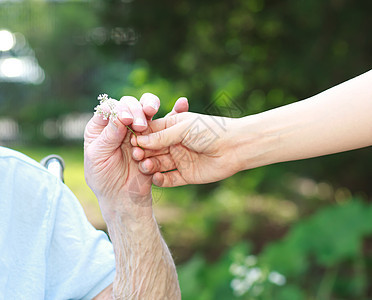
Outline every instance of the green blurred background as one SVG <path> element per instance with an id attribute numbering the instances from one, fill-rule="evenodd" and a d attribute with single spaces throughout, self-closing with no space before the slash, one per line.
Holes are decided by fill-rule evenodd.
<path id="1" fill-rule="evenodd" d="M 223 1 L 199 0 L 157 1 L 144 0 L 100 1 L 0 1 L 0 143 L 24 153 L 37 160 L 51 153 L 61 154 L 66 162 L 65 181 L 81 202 L 90 220 L 97 228 L 105 230 L 96 199 L 84 182 L 82 142 L 83 129 L 97 103 L 96 96 L 104 92 L 117 99 L 126 94 L 140 97 L 145 91 L 157 94 L 162 103 L 158 117 L 169 111 L 179 96 L 188 96 L 191 111 L 240 117 L 301 100 L 369 70 L 372 60 L 372 0 L 239 0 Z M 244 172 L 218 183 L 169 189 L 154 188 L 154 208 L 164 236 L 175 258 L 184 299 L 290 299 L 372 299 L 372 151 L 368 148 L 337 155 L 264 167 Z"/>

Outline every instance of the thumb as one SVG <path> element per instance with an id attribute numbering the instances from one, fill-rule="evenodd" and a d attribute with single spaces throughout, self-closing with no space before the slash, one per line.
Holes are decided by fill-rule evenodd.
<path id="1" fill-rule="evenodd" d="M 159 150 L 166 147 L 180 143 L 184 138 L 187 133 L 187 122 L 182 122 L 166 129 L 153 133 L 146 135 L 141 135 L 137 136 L 137 143 L 144 148 L 149 149 L 155 150 Z"/>
<path id="2" fill-rule="evenodd" d="M 115 150 L 121 146 L 125 137 L 127 132 L 127 128 L 120 122 L 116 121 L 117 122 L 110 120 L 106 126 L 98 137 L 96 141 L 96 147 L 99 147 L 100 152 L 111 152 Z"/>

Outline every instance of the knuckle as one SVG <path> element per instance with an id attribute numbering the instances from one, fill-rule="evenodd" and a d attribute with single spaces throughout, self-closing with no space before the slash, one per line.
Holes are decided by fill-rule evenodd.
<path id="1" fill-rule="evenodd" d="M 144 151 L 144 158 L 147 158 L 152 156 L 154 152 L 152 150 L 146 149 Z"/>
<path id="2" fill-rule="evenodd" d="M 151 159 L 153 164 L 153 165 L 150 171 L 153 172 L 154 172 L 160 169 L 160 166 L 161 164 L 158 158 L 155 157 Z"/>
<path id="3" fill-rule="evenodd" d="M 172 115 L 171 115 L 165 119 L 165 128 L 167 128 L 171 127 L 175 125 L 179 119 L 179 114 L 174 114 Z"/>
<path id="4" fill-rule="evenodd" d="M 164 134 L 165 133 L 160 132 L 156 132 L 153 137 L 152 143 L 157 143 L 162 145 L 166 143 L 166 138 Z"/>
<path id="5" fill-rule="evenodd" d="M 172 172 L 170 172 L 168 178 L 168 183 L 171 187 L 172 186 L 176 185 L 177 181 L 177 178 L 174 173 L 173 175 Z"/>

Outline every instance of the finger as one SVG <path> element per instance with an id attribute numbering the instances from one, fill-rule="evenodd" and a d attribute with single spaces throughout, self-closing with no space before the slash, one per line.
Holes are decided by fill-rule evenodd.
<path id="1" fill-rule="evenodd" d="M 188 184 L 187 183 L 182 176 L 178 170 L 174 170 L 174 171 L 163 173 L 158 172 L 153 175 L 152 181 L 154 185 L 161 187 L 173 187 L 180 186 Z"/>
<path id="2" fill-rule="evenodd" d="M 88 122 L 85 128 L 84 133 L 84 148 L 91 144 L 91 143 L 102 131 L 108 122 L 108 120 L 105 120 L 105 124 L 101 124 L 102 118 L 97 116 L 95 114 Z"/>
<path id="3" fill-rule="evenodd" d="M 137 136 L 142 135 L 147 135 L 156 131 L 159 131 L 171 126 L 176 122 L 172 118 L 164 119 L 166 118 L 162 118 L 154 121 L 149 121 L 147 129 L 146 129 L 142 132 L 141 133 L 136 135 L 132 135 L 130 143 L 135 147 L 138 146 L 137 137 Z"/>
<path id="4" fill-rule="evenodd" d="M 92 141 L 93 140 L 98 137 L 107 125 L 109 121 L 109 117 L 110 109 L 106 102 L 103 104 L 96 107 L 97 111 L 95 112 L 93 116 L 88 122 L 85 128 L 84 135 L 84 140 L 85 146 L 89 145 Z"/>
<path id="5" fill-rule="evenodd" d="M 131 145 L 134 147 L 138 147 L 137 139 L 135 135 L 132 134 L 130 141 Z"/>
<path id="6" fill-rule="evenodd" d="M 117 120 L 116 121 L 110 120 L 96 139 L 91 143 L 95 145 L 97 151 L 104 155 L 104 153 L 108 155 L 120 147 L 122 144 L 127 132 L 127 128 L 123 124 Z M 104 156 L 101 157 L 104 158 Z"/>
<path id="7" fill-rule="evenodd" d="M 95 126 L 99 126 L 103 130 L 104 127 L 108 124 L 111 111 L 111 109 L 107 102 L 106 102 L 99 105 L 95 108 L 96 112 L 95 111 L 94 115 L 91 120 L 93 121 Z M 117 101 L 112 99 L 113 106 L 114 105 L 116 105 Z"/>
<path id="8" fill-rule="evenodd" d="M 128 104 L 123 101 L 121 102 L 110 97 L 109 101 L 107 101 L 99 105 L 96 109 L 97 109 L 96 114 L 100 115 L 103 119 L 104 120 L 108 119 L 111 114 L 115 112 L 115 118 L 117 118 L 122 124 L 127 125 L 132 124 L 133 122 L 133 117 L 129 110 L 129 108 Z"/>
<path id="9" fill-rule="evenodd" d="M 125 125 L 129 125 L 133 123 L 134 118 L 131 112 L 130 111 L 129 107 L 123 103 L 119 105 L 118 106 L 118 119 Z"/>
<path id="10" fill-rule="evenodd" d="M 181 141 L 184 135 L 187 133 L 186 130 L 189 125 L 186 125 L 191 122 L 191 118 L 193 115 L 197 116 L 197 114 L 193 114 L 186 112 L 181 113 L 177 114 L 171 116 L 158 119 L 153 121 L 149 121 L 148 125 L 148 129 L 144 131 L 141 135 L 132 136 L 131 141 L 132 146 L 139 146 L 142 148 L 146 148 L 156 150 L 167 147 L 161 145 L 170 145 L 175 144 Z M 162 143 L 161 134 L 165 134 L 166 139 L 168 139 L 168 142 Z M 169 129 L 173 127 L 178 127 L 167 131 L 164 129 Z M 139 143 L 138 137 L 143 144 L 143 145 Z M 147 141 L 150 135 L 150 142 Z"/>
<path id="11" fill-rule="evenodd" d="M 151 93 L 146 93 L 144 94 L 143 94 L 140 100 L 140 102 L 142 106 L 143 111 L 147 119 L 151 120 L 153 116 L 157 113 L 160 106 L 160 102 L 159 98 L 155 95 Z"/>
<path id="12" fill-rule="evenodd" d="M 136 161 L 140 161 L 144 159 L 144 150 L 140 149 L 142 148 L 137 147 L 133 147 L 132 150 L 132 158 Z"/>
<path id="13" fill-rule="evenodd" d="M 163 130 L 176 124 L 177 120 L 177 116 L 180 116 L 176 114 L 176 115 L 171 116 L 166 118 L 164 117 L 159 119 L 153 120 L 148 122 L 148 128 L 140 134 L 143 135 L 148 135 L 148 134 Z M 134 142 L 138 143 L 137 142 L 136 138 L 133 142 Z"/>
<path id="14" fill-rule="evenodd" d="M 147 175 L 151 175 L 157 172 L 163 172 L 170 171 L 176 169 L 176 166 L 172 158 L 169 154 L 165 154 L 167 155 L 161 155 L 154 157 L 148 158 L 140 162 L 138 166 L 140 171 L 144 174 Z"/>
<path id="15" fill-rule="evenodd" d="M 181 142 L 183 140 L 184 136 L 187 132 L 188 122 L 182 122 L 175 125 L 160 131 L 146 135 L 140 135 L 136 137 L 136 143 L 143 148 L 155 150 L 159 150 Z"/>
<path id="16" fill-rule="evenodd" d="M 189 107 L 187 98 L 183 97 L 180 97 L 176 102 L 171 112 L 167 114 L 164 118 L 162 118 L 149 122 L 149 128 L 141 134 L 147 134 L 150 132 L 154 132 L 159 131 L 172 126 L 178 121 L 180 121 L 187 117 L 186 115 L 178 117 L 173 117 L 176 115 L 180 113 L 187 112 Z"/>
<path id="17" fill-rule="evenodd" d="M 88 130 L 93 131 L 97 134 L 99 134 L 104 128 L 108 123 L 110 121 L 107 119 L 103 119 L 102 116 L 100 116 L 96 114 L 94 114 L 94 115 L 88 122 L 86 126 L 86 129 L 90 129 Z"/>
<path id="18" fill-rule="evenodd" d="M 122 107 L 123 112 L 126 109 L 130 112 L 133 117 L 132 129 L 135 131 L 140 132 L 144 131 L 147 127 L 147 120 L 143 111 L 142 106 L 136 98 L 129 96 L 125 96 L 120 99 L 120 105 L 118 106 Z"/>
<path id="19" fill-rule="evenodd" d="M 96 115 L 92 118 L 92 124 L 91 122 L 92 130 L 96 136 L 92 136 L 96 145 L 97 149 L 100 149 L 101 153 L 105 153 L 116 150 L 119 146 L 120 147 L 125 137 L 127 132 L 127 128 L 122 124 L 120 120 L 112 118 L 112 114 L 115 110 L 116 114 L 118 111 L 119 101 L 114 99 L 110 99 L 96 107 Z"/>
<path id="20" fill-rule="evenodd" d="M 133 147 L 132 154 L 132 158 L 137 161 L 140 161 L 144 159 L 149 157 L 167 154 L 169 153 L 169 148 L 164 148 L 160 150 L 152 150 L 144 149 L 144 150 L 138 147 Z"/>
<path id="21" fill-rule="evenodd" d="M 180 97 L 176 102 L 171 112 L 170 112 L 164 117 L 168 117 L 177 114 L 177 113 L 186 112 L 188 111 L 189 107 L 188 101 L 186 97 Z"/>

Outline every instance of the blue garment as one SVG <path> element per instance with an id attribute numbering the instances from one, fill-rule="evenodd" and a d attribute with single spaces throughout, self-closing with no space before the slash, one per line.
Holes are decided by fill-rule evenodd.
<path id="1" fill-rule="evenodd" d="M 112 245 L 104 232 L 96 230 L 88 221 L 77 199 L 67 187 L 54 176 L 36 162 L 21 154 L 0 146 L 0 300 L 25 299 L 91 299 L 113 282 L 115 265 Z"/>

